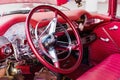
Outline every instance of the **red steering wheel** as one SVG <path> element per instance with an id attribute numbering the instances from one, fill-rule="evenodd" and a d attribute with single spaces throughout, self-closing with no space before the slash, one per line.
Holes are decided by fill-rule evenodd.
<path id="1" fill-rule="evenodd" d="M 75 30 L 75 25 L 71 22 L 67 16 L 59 10 L 53 7 L 46 5 L 42 5 L 38 6 L 31 10 L 28 16 L 27 15 L 26 24 L 26 36 L 29 44 L 32 50 L 41 63 L 48 68 L 53 71 L 58 73 L 67 74 L 72 72 L 79 67 L 80 63 L 81 63 L 82 55 L 82 46 L 81 42 L 80 37 L 76 29 Z M 55 38 L 53 34 L 55 33 L 57 19 L 57 15 L 61 16 L 66 22 L 67 23 L 69 24 L 71 29 L 72 29 L 72 33 L 73 33 L 76 39 L 76 45 L 75 45 L 70 48 L 78 51 L 77 59 L 73 66 L 69 68 L 65 69 L 60 67 L 59 64 L 60 64 L 58 60 L 57 55 L 56 56 L 54 45 L 53 45 L 50 43 L 46 43 L 50 45 L 50 46 L 44 46 L 46 45 L 43 43 L 49 42 L 53 40 L 54 43 L 55 39 Z M 46 60 L 45 59 L 43 56 L 43 54 L 39 52 L 38 51 L 36 48 L 34 43 L 33 42 L 31 35 L 30 26 L 30 22 L 33 15 L 36 11 L 40 10 L 41 9 L 48 9 L 54 12 L 55 14 L 55 18 L 49 23 L 50 29 L 47 35 L 41 37 L 38 41 L 40 42 L 39 44 L 40 46 L 38 47 L 42 49 L 41 50 L 48 52 L 54 59 L 52 59 L 53 63 L 54 64 L 52 64 Z M 46 39 L 50 38 L 49 39 L 49 40 Z M 51 44 L 53 46 L 51 47 Z M 48 51 L 45 50 L 49 49 L 48 50 Z M 53 25 L 54 24 L 56 25 Z M 46 48 L 48 49 L 45 49 Z"/>

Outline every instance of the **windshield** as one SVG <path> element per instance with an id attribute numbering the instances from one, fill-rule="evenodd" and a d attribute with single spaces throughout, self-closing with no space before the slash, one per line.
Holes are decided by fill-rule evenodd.
<path id="1" fill-rule="evenodd" d="M 58 0 L 1 0 L 0 3 L 0 15 L 5 15 L 6 13 L 6 15 L 10 14 L 14 14 L 19 13 L 19 12 L 23 14 L 27 13 L 33 8 L 39 5 L 50 5 L 56 7 L 58 9 L 64 11 L 62 10 L 67 10 L 80 9 L 84 9 L 89 12 L 91 12 L 92 9 L 92 12 L 95 8 L 95 12 L 103 14 L 108 14 L 108 6 L 109 0 L 98 0 L 97 7 L 95 7 L 93 6 L 93 2 L 89 1 L 91 2 L 88 4 L 87 4 L 89 0 L 82 0 L 82 6 L 78 7 L 77 6 L 77 5 L 74 0 L 68 0 L 69 2 L 65 4 L 58 6 L 57 3 Z M 120 13 L 120 7 L 119 3 L 120 5 L 120 0 L 118 0 L 117 15 L 118 17 Z M 88 6 L 89 5 L 91 6 Z"/>
<path id="2" fill-rule="evenodd" d="M 18 13 L 23 14 L 24 14 L 28 13 L 31 9 L 39 5 L 50 5 L 60 10 L 70 10 L 66 7 L 62 6 L 58 6 L 54 4 L 50 4 L 49 2 L 49 4 L 44 2 L 38 2 L 40 3 L 36 2 L 22 2 L 12 3 L 14 2 L 7 3 L 7 1 L 5 5 L 5 3 L 2 4 L 1 2 L 0 9 L 0 15 L 3 16 L 3 15 L 6 16 L 4 15 L 15 14 L 20 14 Z M 3 0 L 3 2 L 4 2 L 4 1 Z"/>
<path id="3" fill-rule="evenodd" d="M 56 4 L 56 1 L 54 0 L 0 0 L 0 4 L 15 3 L 34 3 L 32 2 L 41 3 L 45 3 L 52 4 Z"/>

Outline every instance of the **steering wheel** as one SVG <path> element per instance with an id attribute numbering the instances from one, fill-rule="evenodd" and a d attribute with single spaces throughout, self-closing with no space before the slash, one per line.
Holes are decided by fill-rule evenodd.
<path id="1" fill-rule="evenodd" d="M 67 74 L 72 72 L 79 67 L 80 63 L 81 63 L 82 55 L 82 46 L 80 36 L 78 34 L 77 30 L 75 29 L 75 25 L 71 22 L 67 16 L 59 10 L 51 6 L 45 5 L 41 5 L 39 6 L 38 6 L 31 10 L 27 17 L 26 22 L 26 36 L 29 44 L 33 52 L 41 63 L 48 68 L 53 71 L 58 73 Z M 57 55 L 57 51 L 55 47 L 56 42 L 58 46 L 62 44 L 64 45 L 65 44 L 66 46 L 66 43 L 61 43 L 58 41 L 57 40 L 55 36 L 56 36 L 55 33 L 56 35 L 58 31 L 56 31 L 57 27 L 58 20 L 57 22 L 58 15 L 65 20 L 68 25 L 70 25 L 71 30 L 74 35 L 76 40 L 76 44 L 74 45 L 72 45 L 71 41 L 68 39 L 68 43 L 69 42 L 67 47 L 65 48 L 68 49 L 68 52 L 71 53 L 71 50 L 77 50 L 78 52 L 77 58 L 75 59 L 77 59 L 75 63 L 74 62 L 74 66 L 73 63 L 71 67 L 66 69 L 67 68 L 64 68 L 60 67 L 60 63 Z M 36 40 L 38 41 L 39 47 L 41 50 L 42 51 L 38 51 L 38 49 L 37 49 L 31 36 L 30 25 L 31 27 L 30 23 L 30 19 L 31 20 L 34 13 L 40 10 L 41 9 L 48 9 L 52 11 L 55 15 L 54 17 L 49 23 L 45 29 L 45 31 L 44 29 L 40 35 L 39 37 L 38 35 Z M 69 38 L 70 38 L 70 35 L 68 35 L 69 31 L 68 33 L 67 30 L 63 27 L 61 27 L 65 33 L 65 34 L 69 36 L 66 37 Z M 44 54 L 49 58 L 51 59 L 52 63 L 50 61 L 46 60 L 47 59 L 43 56 Z M 37 25 L 37 28 L 40 23 L 40 21 Z M 57 43 L 58 42 L 59 42 L 59 44 Z"/>

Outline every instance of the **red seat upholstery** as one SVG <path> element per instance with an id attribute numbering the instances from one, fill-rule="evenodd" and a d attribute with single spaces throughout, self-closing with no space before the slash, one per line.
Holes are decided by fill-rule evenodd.
<path id="1" fill-rule="evenodd" d="M 120 80 L 120 54 L 114 54 L 110 56 L 102 62 L 96 66 L 86 72 L 81 76 L 78 78 L 76 79 L 79 80 Z"/>

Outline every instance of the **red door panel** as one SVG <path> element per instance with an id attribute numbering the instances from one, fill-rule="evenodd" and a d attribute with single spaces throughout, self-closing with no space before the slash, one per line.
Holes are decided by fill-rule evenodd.
<path id="1" fill-rule="evenodd" d="M 120 22 L 110 22 L 102 24 L 96 28 L 94 32 L 96 33 L 98 37 L 97 40 L 90 45 L 90 59 L 96 63 L 99 63 L 100 62 L 111 54 L 116 53 L 120 53 Z M 118 26 L 117 27 L 119 28 L 114 29 L 114 27 Z"/>

